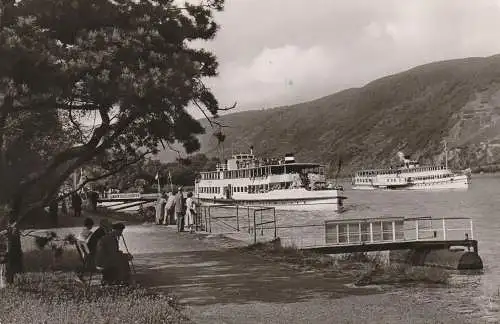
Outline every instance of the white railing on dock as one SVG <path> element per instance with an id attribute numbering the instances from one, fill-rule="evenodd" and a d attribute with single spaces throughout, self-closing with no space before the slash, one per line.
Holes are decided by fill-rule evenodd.
<path id="1" fill-rule="evenodd" d="M 144 199 L 156 198 L 160 195 L 157 193 L 146 194 L 136 193 L 116 193 L 112 194 L 105 195 L 104 198 L 111 199 Z"/>
<path id="2" fill-rule="evenodd" d="M 389 217 L 385 218 L 354 219 L 338 220 L 329 220 L 325 221 L 325 245 L 339 245 L 362 244 L 415 241 L 426 240 L 457 240 L 474 239 L 473 224 L 472 219 L 463 217 L 445 218 L 438 218 L 424 217 L 416 218 Z"/>
<path id="3" fill-rule="evenodd" d="M 204 230 L 210 233 L 223 233 L 228 234 L 243 233 L 247 233 L 248 237 L 254 243 L 263 239 L 277 238 L 276 211 L 274 207 L 264 206 L 242 206 L 234 204 L 210 204 L 208 205 L 198 205 L 195 220 L 196 228 Z"/>

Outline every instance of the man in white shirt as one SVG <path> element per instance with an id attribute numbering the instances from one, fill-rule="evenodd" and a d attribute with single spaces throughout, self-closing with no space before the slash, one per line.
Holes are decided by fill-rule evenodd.
<path id="1" fill-rule="evenodd" d="M 162 219 L 164 214 L 165 205 L 167 201 L 165 198 L 165 193 L 163 193 L 159 198 L 157 201 L 156 208 L 156 224 L 161 224 Z"/>

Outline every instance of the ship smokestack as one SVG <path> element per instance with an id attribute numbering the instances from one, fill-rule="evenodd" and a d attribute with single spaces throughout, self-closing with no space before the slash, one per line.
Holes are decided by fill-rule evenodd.
<path id="1" fill-rule="evenodd" d="M 404 154 L 404 153 L 400 151 L 400 152 L 397 153 L 397 154 L 399 158 L 402 163 L 407 164 L 411 162 L 410 157 L 410 156 Z"/>
<path id="2" fill-rule="evenodd" d="M 288 154 L 285 154 L 285 157 L 284 162 L 287 163 L 294 163 L 295 161 L 294 154 L 290 153 L 286 153 Z"/>
<path id="3" fill-rule="evenodd" d="M 405 162 L 405 156 L 403 152 L 399 151 L 397 154 L 401 162 Z"/>
<path id="4" fill-rule="evenodd" d="M 250 154 L 253 155 L 253 151 L 254 147 L 252 146 L 250 146 Z"/>

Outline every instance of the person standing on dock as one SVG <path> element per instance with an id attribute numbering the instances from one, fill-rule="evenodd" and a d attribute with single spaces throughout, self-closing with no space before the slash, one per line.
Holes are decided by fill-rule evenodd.
<path id="1" fill-rule="evenodd" d="M 173 193 L 169 191 L 167 198 L 167 202 L 165 206 L 163 222 L 164 225 L 174 224 L 175 220 L 175 209 L 174 211 L 175 205 L 175 197 Z"/>
<path id="2" fill-rule="evenodd" d="M 183 192 L 182 187 L 179 187 L 177 193 L 175 197 L 175 212 L 177 220 L 177 231 L 179 232 L 183 232 L 184 230 L 184 219 L 185 201 L 183 196 Z"/>
<path id="3" fill-rule="evenodd" d="M 165 193 L 163 193 L 159 198 L 157 201 L 156 208 L 156 223 L 157 225 L 161 224 L 164 214 L 165 206 L 167 201 L 165 195 Z"/>
<path id="4" fill-rule="evenodd" d="M 58 211 L 59 203 L 57 199 L 58 198 L 54 198 L 50 201 L 49 208 L 49 214 L 51 222 L 53 227 L 58 227 Z"/>
<path id="5" fill-rule="evenodd" d="M 194 233 L 194 218 L 196 215 L 196 205 L 192 197 L 193 197 L 193 193 L 191 191 L 187 193 L 186 207 L 185 222 L 185 226 L 189 229 L 190 233 Z"/>
<path id="6" fill-rule="evenodd" d="M 80 217 L 81 215 L 82 204 L 82 200 L 80 196 L 77 192 L 74 192 L 71 197 L 72 199 L 72 206 L 74 213 L 74 217 Z"/>

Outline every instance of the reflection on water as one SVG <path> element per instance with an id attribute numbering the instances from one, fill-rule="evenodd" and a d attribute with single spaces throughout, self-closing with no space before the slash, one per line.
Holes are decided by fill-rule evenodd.
<path id="1" fill-rule="evenodd" d="M 479 242 L 479 253 L 483 260 L 485 270 L 481 273 L 453 273 L 451 288 L 410 288 L 400 289 L 398 293 L 411 295 L 430 303 L 434 300 L 445 300 L 455 312 L 465 314 L 472 314 L 477 321 L 500 322 L 500 258 L 497 258 L 500 242 L 497 238 L 500 234 L 500 175 L 489 175 L 487 176 L 473 176 L 469 191 L 354 191 L 346 188 L 345 194 L 348 198 L 345 202 L 346 211 L 340 214 L 332 212 L 276 211 L 278 227 L 309 224 L 322 224 L 325 219 L 338 219 L 380 217 L 471 217 L 474 222 L 474 237 Z M 318 244 L 324 240 L 324 228 L 318 226 L 309 228 L 278 228 L 278 235 L 286 242 L 298 245 Z M 240 222 L 245 226 L 247 214 L 240 215 Z M 267 214 L 262 218 L 270 219 L 273 215 Z M 266 230 L 266 235 L 272 235 L 271 230 Z M 253 223 L 253 215 L 250 215 L 250 223 Z M 224 222 L 232 222 L 229 218 Z"/>
<path id="2" fill-rule="evenodd" d="M 411 293 L 431 301 L 436 299 L 449 301 L 452 308 L 457 312 L 467 314 L 474 314 L 474 318 L 483 321 L 500 322 L 500 260 L 497 256 L 500 242 L 497 238 L 500 233 L 500 213 L 500 175 L 495 175 L 473 177 L 470 189 L 466 191 L 446 191 L 428 192 L 400 191 L 383 192 L 347 191 L 348 203 L 354 206 L 340 216 L 345 218 L 358 217 L 391 216 L 416 217 L 424 216 L 443 217 L 471 217 L 474 222 L 474 235 L 479 244 L 479 253 L 483 260 L 485 270 L 480 274 L 458 272 L 453 274 L 451 287 L 447 289 L 425 289 L 410 291 L 404 290 L 400 293 Z"/>

